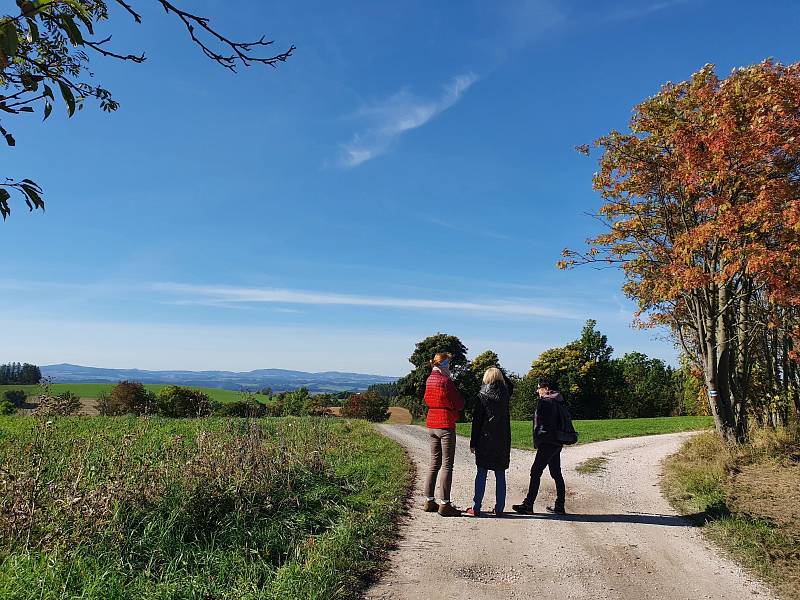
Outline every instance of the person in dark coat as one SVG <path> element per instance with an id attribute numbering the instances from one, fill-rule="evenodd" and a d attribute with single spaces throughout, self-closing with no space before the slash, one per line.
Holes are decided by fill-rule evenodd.
<path id="1" fill-rule="evenodd" d="M 555 404 L 564 402 L 562 395 L 554 389 L 549 379 L 539 379 L 537 392 L 540 398 L 537 406 L 533 424 L 533 432 L 534 444 L 537 450 L 533 464 L 531 468 L 529 489 L 526 497 L 521 504 L 512 506 L 514 511 L 521 514 L 533 514 L 533 507 L 538 493 L 541 477 L 547 467 L 556 485 L 557 494 L 554 506 L 546 507 L 546 511 L 555 514 L 565 514 L 565 484 L 561 470 L 560 457 L 563 446 L 556 435 L 559 425 L 559 407 Z"/>
<path id="2" fill-rule="evenodd" d="M 485 372 L 478 402 L 473 413 L 473 418 L 470 445 L 470 451 L 474 454 L 477 467 L 474 490 L 473 507 L 466 511 L 466 516 L 480 517 L 488 470 L 495 473 L 496 492 L 496 503 L 493 511 L 496 516 L 503 516 L 506 491 L 505 471 L 509 468 L 510 459 L 511 435 L 509 404 L 512 388 L 500 369 L 492 367 Z"/>

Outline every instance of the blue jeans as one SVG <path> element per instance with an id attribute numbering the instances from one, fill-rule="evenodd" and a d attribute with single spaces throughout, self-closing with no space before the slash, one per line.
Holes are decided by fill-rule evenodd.
<path id="1" fill-rule="evenodd" d="M 484 495 L 488 470 L 480 467 L 478 467 L 475 480 L 474 501 L 474 508 L 476 512 L 481 510 L 481 506 Z M 505 470 L 494 471 L 496 483 L 496 502 L 495 511 L 498 513 L 503 512 L 504 508 L 506 492 Z"/>

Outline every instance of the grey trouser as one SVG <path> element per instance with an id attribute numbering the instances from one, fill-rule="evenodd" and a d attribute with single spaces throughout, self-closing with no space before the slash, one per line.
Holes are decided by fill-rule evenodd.
<path id="1" fill-rule="evenodd" d="M 431 461 L 425 484 L 424 492 L 427 497 L 435 497 L 436 482 L 441 470 L 442 475 L 439 488 L 441 492 L 439 499 L 444 502 L 450 502 L 450 495 L 455 452 L 456 436 L 455 429 L 428 429 L 431 452 Z"/>

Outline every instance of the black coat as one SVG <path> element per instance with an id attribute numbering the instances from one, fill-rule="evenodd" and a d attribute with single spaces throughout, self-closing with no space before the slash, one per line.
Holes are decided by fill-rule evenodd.
<path id="1" fill-rule="evenodd" d="M 564 445 L 558 439 L 556 435 L 557 431 L 561 428 L 559 409 L 556 403 L 564 403 L 564 399 L 559 392 L 552 392 L 540 398 L 537 406 L 533 423 L 533 432 L 534 444 L 537 448 L 539 444 L 549 444 Z"/>
<path id="2" fill-rule="evenodd" d="M 509 403 L 511 392 L 511 388 L 501 382 L 495 382 L 488 386 L 483 384 L 479 393 L 479 401 L 476 405 L 473 415 L 472 428 L 470 447 L 475 449 L 476 466 L 490 470 L 505 470 L 509 468 L 510 461 L 511 433 Z"/>

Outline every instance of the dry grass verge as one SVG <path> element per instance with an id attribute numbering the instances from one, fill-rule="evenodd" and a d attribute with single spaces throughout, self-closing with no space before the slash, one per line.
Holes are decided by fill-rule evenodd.
<path id="1" fill-rule="evenodd" d="M 713 432 L 704 432 L 688 440 L 679 452 L 666 460 L 663 486 L 668 497 L 679 510 L 697 520 L 704 528 L 704 532 L 737 560 L 769 582 L 782 598 L 800 599 L 800 432 L 796 426 L 782 431 L 758 431 L 749 444 L 737 447 L 726 446 Z"/>

